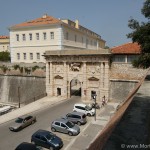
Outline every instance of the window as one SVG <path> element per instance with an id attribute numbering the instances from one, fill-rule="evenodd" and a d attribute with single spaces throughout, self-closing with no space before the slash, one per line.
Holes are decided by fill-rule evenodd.
<path id="1" fill-rule="evenodd" d="M 41 140 L 45 142 L 47 141 L 45 137 L 41 136 Z"/>
<path id="2" fill-rule="evenodd" d="M 60 122 L 55 122 L 55 126 L 56 125 L 60 126 Z"/>
<path id="3" fill-rule="evenodd" d="M 66 33 L 66 40 L 70 39 L 69 38 L 69 35 L 67 31 Z"/>
<path id="4" fill-rule="evenodd" d="M 36 33 L 36 39 L 39 40 L 39 33 Z"/>
<path id="5" fill-rule="evenodd" d="M 54 39 L 54 32 L 50 32 L 50 38 L 53 39 Z"/>
<path id="6" fill-rule="evenodd" d="M 33 53 L 30 53 L 30 60 L 33 60 Z"/>
<path id="7" fill-rule="evenodd" d="M 19 34 L 16 34 L 16 40 L 19 41 Z"/>
<path id="8" fill-rule="evenodd" d="M 65 125 L 61 123 L 61 127 L 66 128 L 66 125 Z"/>
<path id="9" fill-rule="evenodd" d="M 17 53 L 17 59 L 20 60 L 20 53 Z"/>
<path id="10" fill-rule="evenodd" d="M 26 53 L 23 53 L 24 60 L 26 60 Z"/>
<path id="11" fill-rule="evenodd" d="M 37 53 L 37 60 L 40 60 L 40 53 Z"/>
<path id="12" fill-rule="evenodd" d="M 32 34 L 30 32 L 29 37 L 29 39 L 32 40 Z"/>
<path id="13" fill-rule="evenodd" d="M 125 62 L 125 55 L 116 55 L 113 57 L 113 61 L 116 62 Z"/>
<path id="14" fill-rule="evenodd" d="M 75 34 L 75 43 L 77 40 L 77 36 Z"/>
<path id="15" fill-rule="evenodd" d="M 46 32 L 44 32 L 43 35 L 43 39 L 46 40 Z"/>
<path id="16" fill-rule="evenodd" d="M 22 40 L 25 41 L 26 39 L 26 38 L 25 34 L 22 34 Z"/>
<path id="17" fill-rule="evenodd" d="M 84 43 L 83 36 L 82 38 L 82 45 Z"/>
<path id="18" fill-rule="evenodd" d="M 133 61 L 138 59 L 139 56 L 137 55 L 127 55 L 127 62 L 129 63 L 133 62 Z"/>

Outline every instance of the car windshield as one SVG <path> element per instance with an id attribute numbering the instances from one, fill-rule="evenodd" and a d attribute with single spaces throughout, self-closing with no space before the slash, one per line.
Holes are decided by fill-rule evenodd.
<path id="1" fill-rule="evenodd" d="M 51 134 L 47 134 L 46 137 L 47 140 L 51 140 L 54 136 Z"/>
<path id="2" fill-rule="evenodd" d="M 69 121 L 65 124 L 70 128 L 74 127 L 74 123 L 73 123 Z"/>
<path id="3" fill-rule="evenodd" d="M 23 119 L 22 118 L 18 118 L 14 121 L 17 123 L 22 123 L 23 121 Z"/>
<path id="4" fill-rule="evenodd" d="M 85 107 L 86 110 L 92 110 L 92 107 L 91 107 L 87 105 Z"/>

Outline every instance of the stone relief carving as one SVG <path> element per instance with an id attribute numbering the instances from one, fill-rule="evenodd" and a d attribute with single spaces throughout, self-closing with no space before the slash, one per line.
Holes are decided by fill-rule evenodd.
<path id="1" fill-rule="evenodd" d="M 79 63 L 71 63 L 70 66 L 69 66 L 71 71 L 78 71 L 76 72 L 80 71 L 81 67 L 81 64 Z"/>

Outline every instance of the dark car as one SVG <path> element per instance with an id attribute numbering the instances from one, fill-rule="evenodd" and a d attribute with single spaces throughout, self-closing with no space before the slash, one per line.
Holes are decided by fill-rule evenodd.
<path id="1" fill-rule="evenodd" d="M 18 131 L 36 122 L 36 117 L 34 116 L 26 116 L 24 117 L 20 117 L 16 119 L 14 124 L 8 128 L 12 131 Z"/>
<path id="2" fill-rule="evenodd" d="M 16 147 L 16 149 L 14 150 L 43 150 L 41 148 L 35 147 L 37 146 L 31 143 L 24 142 L 20 144 Z"/>
<path id="3" fill-rule="evenodd" d="M 50 149 L 51 150 L 58 150 L 62 148 L 63 147 L 63 143 L 62 139 L 57 136 L 54 134 L 48 131 L 44 130 L 41 130 L 41 129 L 37 131 L 32 135 L 31 140 L 31 142 L 38 146 L 39 146 Z"/>

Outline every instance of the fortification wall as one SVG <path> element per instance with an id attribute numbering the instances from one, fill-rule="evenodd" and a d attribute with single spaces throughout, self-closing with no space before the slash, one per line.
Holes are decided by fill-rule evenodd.
<path id="1" fill-rule="evenodd" d="M 25 76 L 27 77 L 19 76 L 15 76 L 1 75 L 0 78 L 0 102 L 9 103 L 18 103 L 19 101 L 19 94 L 20 96 L 20 103 L 22 104 L 26 104 L 31 102 L 35 100 L 45 96 L 46 94 L 45 78 L 35 77 Z"/>

